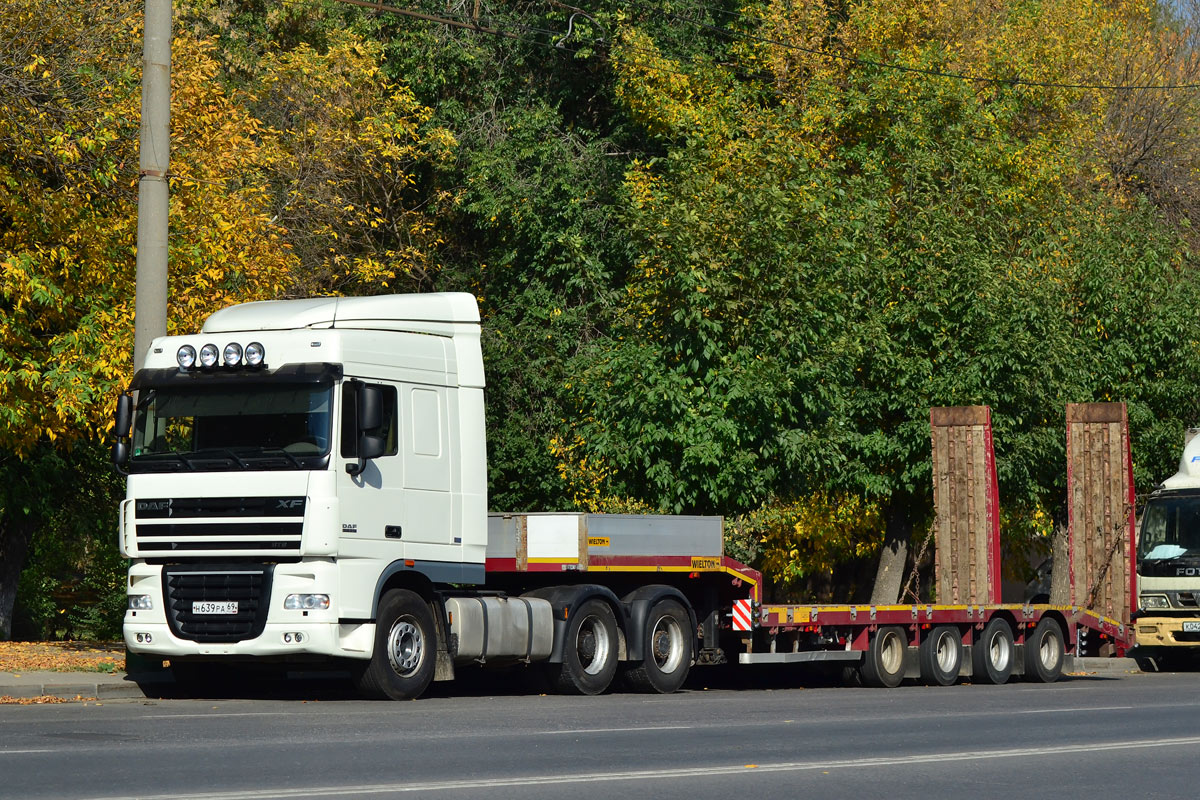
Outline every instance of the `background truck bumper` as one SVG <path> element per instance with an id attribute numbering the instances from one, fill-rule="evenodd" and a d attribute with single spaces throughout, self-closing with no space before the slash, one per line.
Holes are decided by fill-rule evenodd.
<path id="1" fill-rule="evenodd" d="M 1190 648 L 1200 648 L 1200 632 L 1184 632 L 1184 623 L 1200 623 L 1200 617 L 1188 619 L 1175 617 L 1154 617 L 1144 616 L 1138 618 L 1134 624 L 1136 629 L 1136 645 L 1140 648 L 1160 648 L 1167 647 Z"/>

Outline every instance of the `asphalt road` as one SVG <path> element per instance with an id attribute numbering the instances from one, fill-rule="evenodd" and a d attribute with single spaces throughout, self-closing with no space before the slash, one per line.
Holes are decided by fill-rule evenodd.
<path id="1" fill-rule="evenodd" d="M 319 685 L 302 685 L 275 697 L 193 700 L 140 700 L 48 706 L 0 706 L 0 798 L 168 798 L 172 800 L 363 797 L 500 798 L 641 797 L 693 799 L 710 797 L 1001 798 L 1194 797 L 1200 744 L 1200 673 L 1073 678 L 1051 685 L 1015 683 L 1006 686 L 902 687 L 894 690 L 830 687 L 790 688 L 790 681 L 772 677 L 768 687 L 697 688 L 669 696 L 617 694 L 591 698 L 530 695 L 511 685 L 501 695 L 438 696 L 402 703 L 361 701 Z"/>

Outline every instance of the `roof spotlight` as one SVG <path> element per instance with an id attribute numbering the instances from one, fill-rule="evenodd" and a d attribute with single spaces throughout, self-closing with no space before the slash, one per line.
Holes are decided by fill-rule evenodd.
<path id="1" fill-rule="evenodd" d="M 210 343 L 203 346 L 199 353 L 199 359 L 202 366 L 206 368 L 210 368 L 216 365 L 218 358 L 218 351 L 216 345 Z"/>
<path id="2" fill-rule="evenodd" d="M 231 367 L 239 366 L 242 360 L 243 350 L 240 344 L 236 343 L 230 343 L 225 346 L 223 353 L 223 360 L 225 365 Z"/>
<path id="3" fill-rule="evenodd" d="M 178 349 L 177 354 L 177 362 L 182 370 L 187 370 L 194 366 L 197 356 L 195 348 L 190 345 L 185 344 Z"/>
<path id="4" fill-rule="evenodd" d="M 263 345 L 258 342 L 252 342 L 245 347 L 245 356 L 246 364 L 251 367 L 261 366 L 264 362 L 265 352 Z"/>

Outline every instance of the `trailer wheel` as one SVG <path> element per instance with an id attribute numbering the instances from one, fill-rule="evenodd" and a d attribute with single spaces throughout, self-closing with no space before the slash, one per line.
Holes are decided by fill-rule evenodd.
<path id="1" fill-rule="evenodd" d="M 643 643 L 644 660 L 626 671 L 624 677 L 629 686 L 636 691 L 651 693 L 673 693 L 681 687 L 689 673 L 692 657 L 689 614 L 678 601 L 667 599 L 655 604 L 647 617 Z"/>
<path id="2" fill-rule="evenodd" d="M 887 626 L 879 629 L 872 637 L 860 668 L 861 677 L 866 686 L 880 688 L 894 688 L 900 684 L 904 676 L 905 656 L 907 649 L 907 636 L 900 626 Z"/>
<path id="3" fill-rule="evenodd" d="M 1064 639 L 1061 628 L 1052 618 L 1044 617 L 1037 624 L 1025 645 L 1025 668 L 1024 675 L 1026 680 L 1050 683 L 1058 680 L 1062 673 L 1065 657 Z"/>
<path id="4" fill-rule="evenodd" d="M 617 627 L 614 613 L 607 603 L 599 599 L 590 599 L 577 608 L 568 623 L 562 663 L 550 665 L 552 684 L 562 693 L 594 695 L 604 692 L 610 685 L 617 670 L 618 648 Z"/>
<path id="5" fill-rule="evenodd" d="M 1013 671 L 1015 650 L 1012 630 L 1003 618 L 995 618 L 987 623 L 972 648 L 973 670 L 973 678 L 976 682 L 1000 685 L 1008 681 Z"/>
<path id="6" fill-rule="evenodd" d="M 359 668 L 356 683 L 363 693 L 372 697 L 397 700 L 416 699 L 426 690 L 433 677 L 436 664 L 436 637 L 434 620 L 428 604 L 418 595 L 408 590 L 395 589 L 386 592 L 380 600 L 374 649 L 371 659 Z"/>
<path id="7" fill-rule="evenodd" d="M 962 660 L 962 637 L 957 627 L 949 625 L 941 625 L 933 628 L 920 644 L 919 653 L 920 674 L 923 681 L 930 685 L 948 686 L 956 682 L 961 668 Z"/>

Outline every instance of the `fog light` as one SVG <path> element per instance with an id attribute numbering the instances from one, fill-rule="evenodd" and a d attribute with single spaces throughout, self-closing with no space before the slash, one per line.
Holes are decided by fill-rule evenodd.
<path id="1" fill-rule="evenodd" d="M 306 639 L 305 635 L 301 632 L 295 632 L 294 638 L 296 643 L 301 643 Z"/>
<path id="2" fill-rule="evenodd" d="M 144 633 L 144 642 L 148 644 L 153 642 L 152 641 L 152 636 L 150 633 L 146 633 L 145 635 Z"/>
<path id="3" fill-rule="evenodd" d="M 153 606 L 152 597 L 149 595 L 127 595 L 127 607 L 131 610 L 152 610 Z"/>
<path id="4" fill-rule="evenodd" d="M 241 345 L 236 343 L 230 343 L 225 346 L 223 353 L 223 358 L 225 366 L 234 367 L 239 366 L 241 362 L 243 353 Z"/>
<path id="5" fill-rule="evenodd" d="M 285 610 L 324 610 L 329 608 L 330 604 L 329 596 L 326 594 L 290 594 L 285 599 L 284 606 Z"/>
<path id="6" fill-rule="evenodd" d="M 293 633 L 287 632 L 283 634 L 283 641 L 286 643 L 291 643 L 293 639 Z"/>

